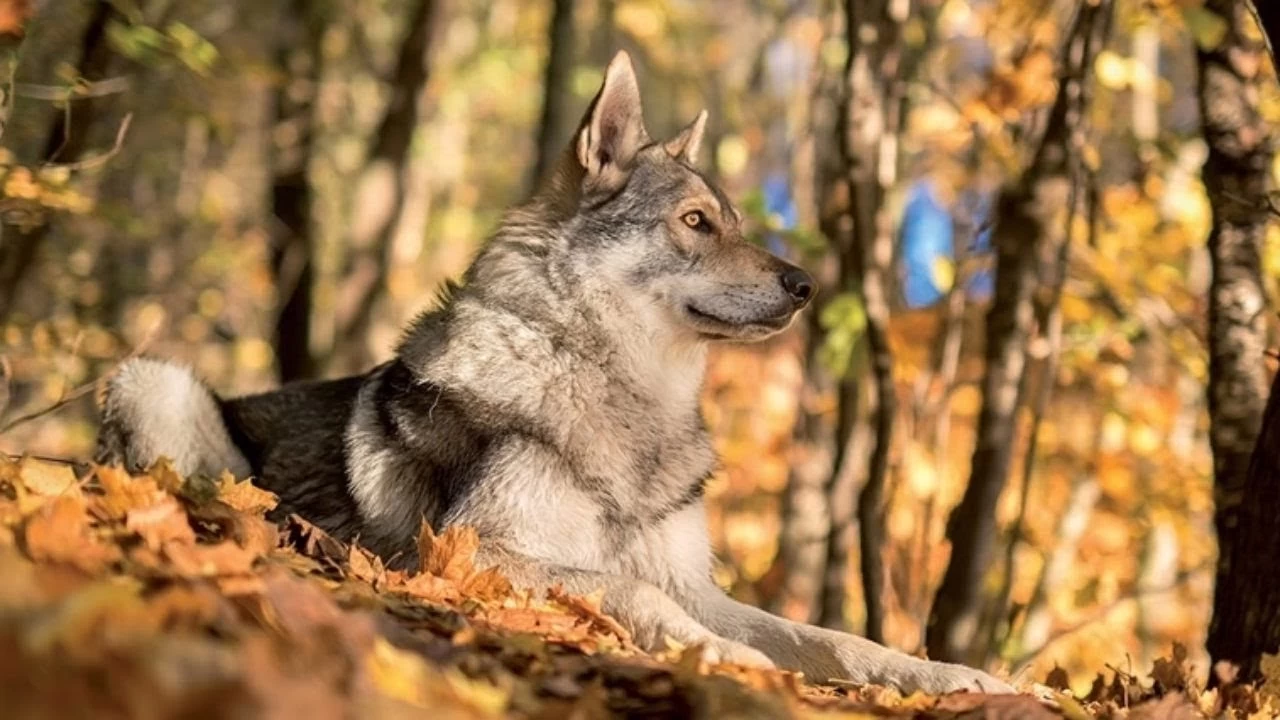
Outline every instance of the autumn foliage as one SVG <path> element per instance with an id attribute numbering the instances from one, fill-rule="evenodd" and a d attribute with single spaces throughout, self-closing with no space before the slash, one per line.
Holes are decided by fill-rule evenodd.
<path id="1" fill-rule="evenodd" d="M 78 476 L 68 464 L 0 458 L 0 654 L 0 692 L 9 718 L 194 717 L 599 717 L 639 713 L 647 716 L 838 717 L 1189 717 L 1229 710 L 1241 718 L 1280 706 L 1271 687 L 1200 693 L 1181 653 L 1158 663 L 1151 679 L 1140 679 L 1118 670 L 1102 676 L 1084 700 L 1037 685 L 1039 695 L 907 697 L 882 688 L 810 685 L 800 675 L 704 664 L 697 649 L 678 646 L 653 656 L 636 649 L 625 629 L 600 611 L 600 596 L 574 596 L 553 587 L 543 598 L 516 589 L 495 570 L 474 566 L 479 540 L 472 528 L 422 529 L 418 542 L 421 565 L 416 571 L 393 570 L 357 544 L 343 544 L 295 515 L 278 525 L 264 517 L 277 503 L 271 494 L 230 478 L 181 478 L 163 463 L 140 477 L 100 466 Z M 1046 681 L 1065 689 L 1060 671 Z"/>

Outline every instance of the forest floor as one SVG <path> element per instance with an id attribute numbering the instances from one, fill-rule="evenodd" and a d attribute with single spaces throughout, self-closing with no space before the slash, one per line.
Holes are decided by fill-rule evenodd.
<path id="1" fill-rule="evenodd" d="M 1275 684 L 1204 692 L 1198 688 L 1182 655 L 1159 662 L 1151 679 L 1111 671 L 1082 699 L 1068 694 L 1061 678 L 1048 678 L 1036 695 L 902 696 L 886 688 L 813 684 L 794 674 L 704 664 L 695 648 L 675 647 L 653 656 L 637 649 L 619 623 L 601 612 L 599 599 L 552 591 L 542 600 L 515 591 L 498 573 L 473 567 L 476 536 L 465 528 L 452 528 L 438 536 L 425 527 L 419 541 L 421 566 L 415 573 L 392 570 L 356 545 L 342 544 L 296 516 L 274 525 L 264 515 L 277 504 L 273 495 L 230 479 L 182 478 L 162 465 L 136 478 L 110 467 L 77 471 L 69 464 L 0 455 L 0 696 L 6 718 L 452 718 L 524 717 L 566 719 L 607 717 L 1112 718 L 1272 717 L 1279 704 Z"/>

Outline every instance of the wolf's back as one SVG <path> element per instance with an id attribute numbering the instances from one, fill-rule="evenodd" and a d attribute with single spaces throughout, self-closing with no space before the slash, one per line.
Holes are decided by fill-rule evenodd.
<path id="1" fill-rule="evenodd" d="M 250 465 L 230 437 L 218 398 L 188 368 L 148 358 L 139 358 L 125 362 L 107 381 L 102 402 L 102 418 L 95 455 L 96 463 L 121 463 L 134 472 L 145 469 L 162 456 L 170 459 L 179 473 L 216 475 L 226 469 L 243 478 L 250 473 Z"/>

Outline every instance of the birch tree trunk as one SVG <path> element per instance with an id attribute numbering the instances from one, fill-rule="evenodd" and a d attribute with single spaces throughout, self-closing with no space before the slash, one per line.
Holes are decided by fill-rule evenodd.
<path id="1" fill-rule="evenodd" d="M 1212 267 L 1209 304 L 1209 386 L 1210 442 L 1214 457 L 1215 521 L 1219 546 L 1213 614 L 1207 644 L 1212 658 L 1238 664 L 1242 681 L 1258 678 L 1261 653 L 1280 650 L 1280 584 L 1275 577 L 1275 559 L 1280 551 L 1280 526 L 1275 523 L 1275 509 L 1280 502 L 1280 393 L 1273 384 L 1270 401 L 1266 401 L 1267 372 L 1264 364 L 1266 299 L 1262 282 L 1262 246 L 1273 211 L 1269 197 L 1276 132 L 1260 114 L 1260 84 L 1269 49 L 1254 27 L 1256 11 L 1246 0 L 1208 0 L 1205 7 L 1225 19 L 1228 30 L 1217 47 L 1199 49 L 1199 89 L 1203 131 L 1209 151 L 1202 176 L 1214 215 L 1208 243 Z M 1274 24 L 1275 3 L 1264 3 Z"/>

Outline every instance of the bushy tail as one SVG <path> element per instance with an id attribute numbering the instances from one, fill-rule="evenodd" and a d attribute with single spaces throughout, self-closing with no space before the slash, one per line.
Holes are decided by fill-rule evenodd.
<path id="1" fill-rule="evenodd" d="M 217 397 L 189 368 L 148 358 L 138 358 L 123 363 L 107 381 L 101 399 L 102 420 L 94 460 L 103 464 L 121 464 L 135 472 L 148 468 L 162 456 L 171 460 L 176 470 L 185 475 L 198 473 L 215 476 L 228 469 L 240 478 L 250 474 L 250 466 L 229 435 Z"/>

